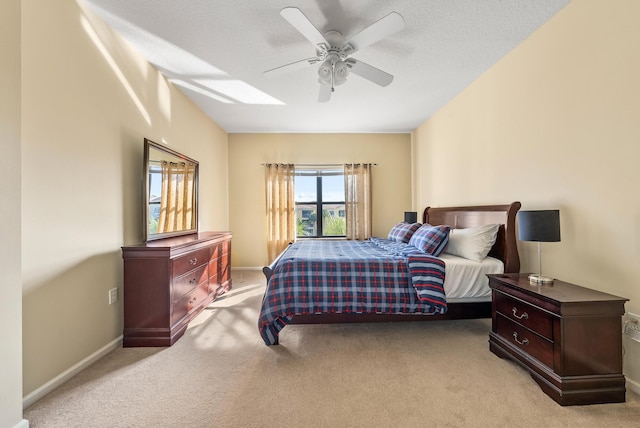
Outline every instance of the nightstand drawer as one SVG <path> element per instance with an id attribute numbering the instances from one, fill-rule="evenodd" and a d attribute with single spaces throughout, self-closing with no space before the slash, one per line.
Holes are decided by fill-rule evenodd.
<path id="1" fill-rule="evenodd" d="M 540 310 L 533 306 L 504 294 L 497 292 L 494 295 L 496 311 L 506 317 L 553 341 L 553 320 L 551 315 L 545 312 Z"/>
<path id="2" fill-rule="evenodd" d="M 501 314 L 496 314 L 496 318 L 497 334 L 505 339 L 516 347 L 540 361 L 543 364 L 553 369 L 553 342 L 541 337 Z"/>

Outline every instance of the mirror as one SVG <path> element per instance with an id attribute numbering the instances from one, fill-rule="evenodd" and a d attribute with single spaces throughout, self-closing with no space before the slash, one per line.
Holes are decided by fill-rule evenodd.
<path id="1" fill-rule="evenodd" d="M 198 162 L 168 148 L 145 138 L 144 147 L 145 186 L 144 195 L 144 219 L 145 241 L 149 241 L 169 237 L 197 233 L 198 215 L 197 203 L 198 187 Z"/>

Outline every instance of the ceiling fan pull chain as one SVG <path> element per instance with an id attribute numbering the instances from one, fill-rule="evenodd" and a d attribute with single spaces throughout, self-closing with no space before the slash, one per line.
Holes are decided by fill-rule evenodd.
<path id="1" fill-rule="evenodd" d="M 331 70 L 331 92 L 333 92 L 335 91 L 334 87 L 335 69 L 335 63 L 336 62 L 332 61 Z"/>

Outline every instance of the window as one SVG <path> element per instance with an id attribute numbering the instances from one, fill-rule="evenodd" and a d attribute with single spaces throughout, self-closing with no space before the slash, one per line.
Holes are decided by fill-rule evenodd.
<path id="1" fill-rule="evenodd" d="M 297 227 L 297 237 L 313 237 L 317 238 L 328 237 L 344 237 L 346 233 L 344 175 L 343 169 L 296 169 L 295 181 L 294 185 L 295 191 L 296 219 Z"/>

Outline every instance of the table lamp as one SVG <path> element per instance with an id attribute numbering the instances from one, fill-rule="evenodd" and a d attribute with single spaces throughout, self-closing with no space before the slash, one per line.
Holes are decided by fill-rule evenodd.
<path id="1" fill-rule="evenodd" d="M 538 243 L 538 257 L 539 265 L 538 274 L 530 274 L 529 277 L 530 282 L 540 284 L 553 284 L 554 279 L 542 275 L 541 252 L 541 242 L 560 242 L 560 231 L 559 210 L 538 210 L 536 211 L 520 211 L 518 214 L 518 225 L 519 239 L 523 241 L 530 241 Z"/>

